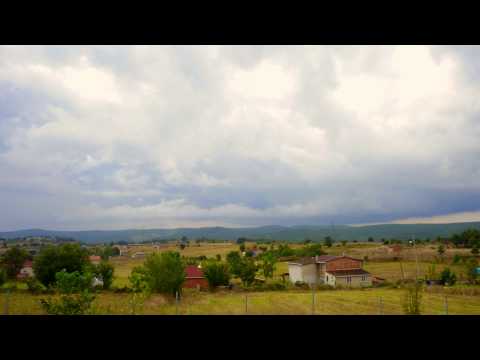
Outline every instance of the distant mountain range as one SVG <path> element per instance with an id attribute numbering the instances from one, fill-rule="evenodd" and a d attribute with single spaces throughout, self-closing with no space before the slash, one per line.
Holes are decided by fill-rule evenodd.
<path id="1" fill-rule="evenodd" d="M 365 241 L 371 236 L 377 241 L 383 238 L 388 239 L 409 240 L 412 236 L 423 239 L 428 238 L 434 239 L 438 236 L 445 237 L 461 232 L 469 228 L 480 229 L 480 222 L 468 222 L 466 223 L 434 224 L 390 224 L 355 226 L 343 225 L 330 226 L 322 225 L 270 226 L 243 228 L 209 227 L 199 228 L 148 229 L 111 230 L 64 231 L 33 229 L 4 232 L 0 232 L 0 238 L 10 239 L 14 238 L 35 236 L 72 238 L 87 243 L 105 243 L 113 241 L 139 242 L 155 239 L 159 240 L 176 239 L 186 236 L 190 239 L 202 238 L 221 240 L 235 240 L 241 237 L 253 239 L 266 239 L 299 242 L 308 238 L 314 241 L 323 240 L 327 235 L 336 240 L 351 240 Z"/>

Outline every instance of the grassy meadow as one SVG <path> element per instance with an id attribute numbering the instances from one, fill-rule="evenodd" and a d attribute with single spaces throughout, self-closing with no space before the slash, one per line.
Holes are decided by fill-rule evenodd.
<path id="1" fill-rule="evenodd" d="M 312 314 L 312 291 L 291 288 L 283 291 L 255 291 L 245 292 L 240 290 L 211 292 L 186 289 L 178 306 L 178 313 L 184 315 L 209 314 L 293 314 Z M 393 286 L 380 288 L 354 289 L 319 290 L 315 292 L 314 314 L 403 314 L 402 304 L 405 290 Z M 415 276 L 418 267 L 409 249 L 405 248 L 399 255 L 386 252 L 386 247 L 377 243 L 352 243 L 345 245 L 334 246 L 325 250 L 330 254 L 344 254 L 360 258 L 367 258 L 364 268 L 375 276 L 383 278 L 392 283 L 402 278 L 402 267 L 404 277 L 412 280 Z M 445 310 L 445 296 L 447 296 L 449 314 L 480 314 L 480 286 L 456 285 L 450 288 L 435 286 L 426 289 L 423 295 L 423 314 L 443 314 Z M 238 250 L 238 245 L 230 243 L 202 243 L 192 244 L 183 250 L 172 244 L 157 247 L 150 245 L 134 246 L 129 249 L 129 255 L 139 252 L 179 251 L 183 256 L 200 256 L 215 257 L 218 253 L 224 258 L 229 251 Z M 112 291 L 101 291 L 97 295 L 93 308 L 94 314 L 131 314 L 134 307 L 132 303 L 133 295 L 129 293 L 116 293 Z M 448 249 L 440 262 L 430 245 L 417 248 L 419 277 L 424 276 L 429 266 L 434 262 L 438 273 L 447 266 L 456 273 L 460 281 L 465 277 L 463 265 L 451 265 L 451 259 L 455 253 L 463 254 L 463 250 Z M 43 314 L 39 301 L 52 295 L 33 295 L 26 291 L 26 285 L 19 283 L 16 290 L 9 293 L 8 310 L 9 314 Z M 174 299 L 164 295 L 154 294 L 143 301 L 136 300 L 135 314 L 176 314 L 177 308 Z M 121 256 L 110 259 L 115 268 L 115 279 L 113 284 L 116 288 L 128 285 L 128 278 L 132 269 L 144 262 L 145 258 L 133 258 L 129 256 Z M 279 280 L 282 273 L 288 272 L 287 262 L 278 262 L 274 275 L 274 280 Z M 7 295 L 3 291 L 0 295 L 0 311 L 3 311 Z M 247 297 L 247 309 L 245 305 L 245 297 Z M 291 247 L 302 246 L 297 244 Z"/>

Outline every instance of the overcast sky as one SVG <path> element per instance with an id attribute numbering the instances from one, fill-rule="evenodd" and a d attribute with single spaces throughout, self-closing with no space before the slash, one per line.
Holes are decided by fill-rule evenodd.
<path id="1" fill-rule="evenodd" d="M 359 223 L 480 220 L 480 47 L 370 46 L 57 46 L 0 46 L 0 230 L 40 227 L 52 229 L 110 229 L 189 226 L 232 226 Z"/>

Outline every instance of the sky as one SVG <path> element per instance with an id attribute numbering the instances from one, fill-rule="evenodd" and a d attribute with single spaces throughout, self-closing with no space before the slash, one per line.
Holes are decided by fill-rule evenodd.
<path id="1" fill-rule="evenodd" d="M 251 46 L 0 46 L 0 231 L 41 228 L 62 230 L 271 225 L 388 223 L 480 221 L 480 46 Z"/>

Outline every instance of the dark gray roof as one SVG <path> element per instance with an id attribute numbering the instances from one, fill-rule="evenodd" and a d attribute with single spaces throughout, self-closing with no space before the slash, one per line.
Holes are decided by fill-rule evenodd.
<path id="1" fill-rule="evenodd" d="M 344 276 L 364 275 L 370 275 L 370 273 L 362 269 L 347 269 L 345 270 L 339 270 L 331 271 L 327 271 L 327 273 L 337 277 Z"/>

